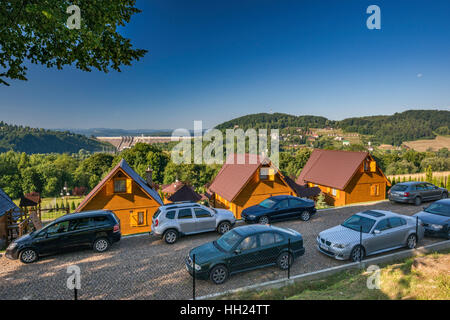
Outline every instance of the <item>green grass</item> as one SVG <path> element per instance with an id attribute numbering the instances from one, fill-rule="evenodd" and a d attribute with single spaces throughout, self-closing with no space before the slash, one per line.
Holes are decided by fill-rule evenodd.
<path id="1" fill-rule="evenodd" d="M 258 291 L 245 291 L 223 296 L 219 299 L 276 300 L 369 300 L 392 299 L 450 299 L 450 275 L 447 268 L 450 263 L 450 250 L 443 253 L 434 253 L 405 260 L 387 265 L 380 265 L 381 271 L 381 289 L 367 289 L 367 280 L 372 274 L 363 269 L 348 270 L 319 280 L 300 282 L 277 289 Z"/>

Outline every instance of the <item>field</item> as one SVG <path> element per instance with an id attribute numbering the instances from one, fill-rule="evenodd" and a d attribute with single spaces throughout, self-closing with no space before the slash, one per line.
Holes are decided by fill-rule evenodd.
<path id="1" fill-rule="evenodd" d="M 430 149 L 433 151 L 437 151 L 442 148 L 445 148 L 450 149 L 450 136 L 437 136 L 435 139 L 431 140 L 420 140 L 404 142 L 404 145 L 410 148 L 420 152 L 424 152 Z"/>
<path id="2" fill-rule="evenodd" d="M 412 299 L 425 300 L 431 299 L 444 300 L 450 299 L 450 250 L 443 253 L 435 253 L 408 259 L 392 264 L 381 266 L 380 281 L 380 289 L 368 289 L 367 285 L 368 279 L 372 274 L 364 270 L 353 270 L 342 272 L 324 279 L 295 284 L 278 289 L 242 292 L 221 297 L 224 299 L 255 300 L 265 299 L 270 300 L 276 299 L 299 300 L 363 300 L 397 299 L 404 300 Z"/>
<path id="3" fill-rule="evenodd" d="M 425 181 L 426 179 L 426 173 L 422 172 L 423 173 L 405 174 L 395 175 L 391 175 L 387 176 L 391 182 L 394 177 L 397 182 L 402 180 L 404 177 L 406 181 L 408 181 L 410 176 L 412 181 Z M 450 176 L 450 171 L 445 171 L 443 172 L 433 172 L 433 178 L 435 178 L 440 179 L 442 176 L 445 182 L 446 182 L 445 178 Z"/>

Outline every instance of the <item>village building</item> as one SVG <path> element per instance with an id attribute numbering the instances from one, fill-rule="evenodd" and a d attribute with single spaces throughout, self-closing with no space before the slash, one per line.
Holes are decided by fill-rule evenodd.
<path id="1" fill-rule="evenodd" d="M 80 204 L 75 212 L 80 212 L 94 210 L 110 210 L 114 212 L 120 220 L 121 229 L 122 235 L 136 234 L 150 231 L 153 215 L 163 202 L 158 193 L 153 188 L 154 185 L 152 180 L 151 169 L 147 170 L 147 180 L 145 180 L 136 173 L 123 158 L 106 176 L 85 198 Z"/>
<path id="2" fill-rule="evenodd" d="M 13 221 L 19 217 L 21 213 L 19 208 L 4 191 L 0 187 L 0 248 L 6 244 L 11 240 L 11 233 L 13 230 L 10 228 L 15 226 L 13 224 Z"/>
<path id="3" fill-rule="evenodd" d="M 336 150 L 327 150 L 315 149 L 312 153 L 308 161 L 305 165 L 296 181 L 300 185 L 320 188 L 325 195 L 325 200 L 329 205 L 336 206 L 340 206 L 355 203 L 382 200 L 386 198 L 386 188 L 390 183 L 371 155 L 367 152 L 356 152 Z"/>
<path id="4" fill-rule="evenodd" d="M 188 201 L 192 202 L 196 202 L 207 199 L 206 197 L 199 194 L 188 184 L 180 181 L 175 181 L 174 183 L 167 185 L 161 186 L 161 192 L 163 196 L 163 200 L 165 204 L 175 202 Z"/>
<path id="5" fill-rule="evenodd" d="M 231 154 L 210 186 L 208 191 L 211 195 L 210 203 L 214 207 L 228 209 L 232 211 L 237 219 L 241 219 L 241 212 L 246 208 L 255 205 L 272 196 L 279 195 L 296 195 L 295 191 L 286 181 L 283 175 L 269 159 L 258 155 L 245 154 L 243 155 Z M 244 161 L 237 162 L 241 156 Z"/>

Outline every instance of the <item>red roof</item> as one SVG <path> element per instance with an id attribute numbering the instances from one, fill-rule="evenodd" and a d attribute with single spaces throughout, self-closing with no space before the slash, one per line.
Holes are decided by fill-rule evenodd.
<path id="1" fill-rule="evenodd" d="M 308 161 L 302 170 L 297 180 L 297 184 L 303 185 L 309 182 L 342 190 L 344 190 L 364 160 L 369 156 L 369 152 L 356 152 L 336 150 L 327 150 L 315 149 L 312 153 Z"/>
<path id="2" fill-rule="evenodd" d="M 226 163 L 224 164 L 209 188 L 208 192 L 213 192 L 219 195 L 228 201 L 232 202 L 261 165 L 267 163 L 267 164 L 271 163 L 269 159 L 258 155 L 250 154 L 232 154 L 227 159 Z"/>

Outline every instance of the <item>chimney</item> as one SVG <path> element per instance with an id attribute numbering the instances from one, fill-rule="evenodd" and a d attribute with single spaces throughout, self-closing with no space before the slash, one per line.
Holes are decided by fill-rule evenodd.
<path id="1" fill-rule="evenodd" d="M 151 167 L 149 166 L 146 171 L 146 180 L 147 184 L 151 187 L 153 187 L 153 181 L 152 177 L 153 171 Z"/>

